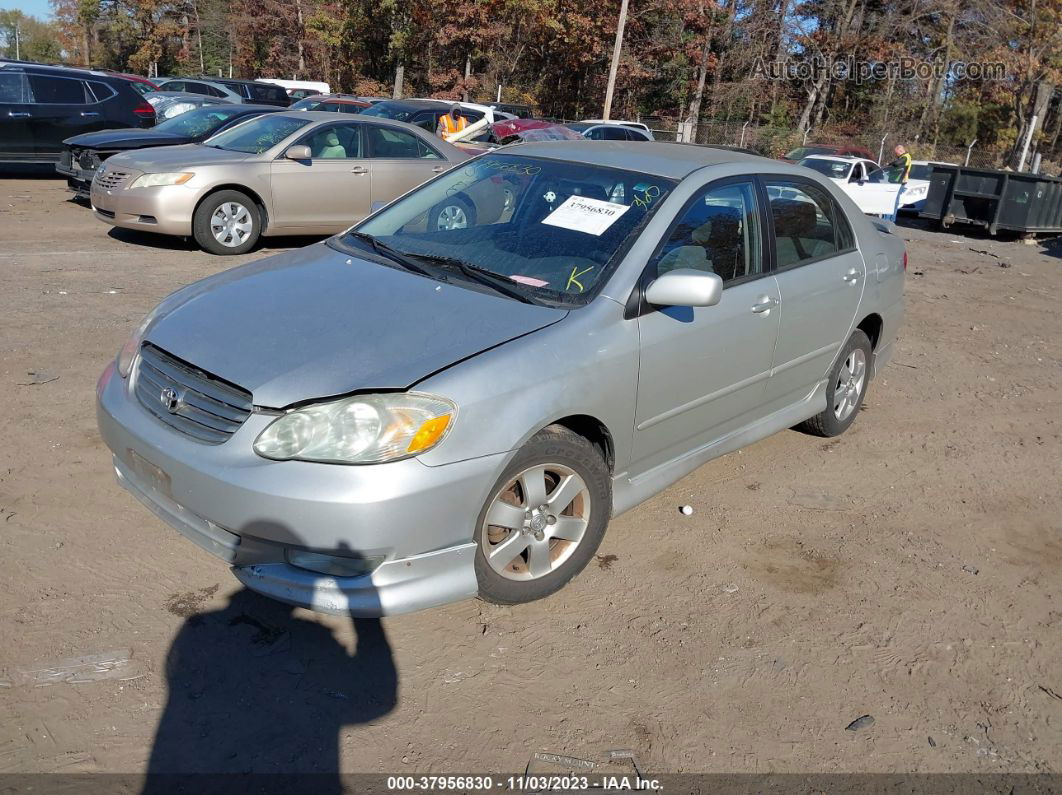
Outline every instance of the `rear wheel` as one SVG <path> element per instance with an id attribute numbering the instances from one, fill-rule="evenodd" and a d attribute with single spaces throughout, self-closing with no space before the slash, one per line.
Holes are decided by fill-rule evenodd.
<path id="1" fill-rule="evenodd" d="M 476 225 L 476 215 L 475 208 L 470 203 L 463 199 L 455 197 L 451 197 L 441 202 L 433 208 L 429 216 L 428 231 L 446 231 L 465 228 Z"/>
<path id="2" fill-rule="evenodd" d="M 193 219 L 193 234 L 197 243 L 205 250 L 215 254 L 228 255 L 247 253 L 255 244 L 261 233 L 261 218 L 257 205 L 244 193 L 233 190 L 224 190 L 207 196 L 196 210 Z"/>
<path id="3" fill-rule="evenodd" d="M 839 436 L 853 423 L 864 399 L 869 381 L 868 365 L 871 354 L 870 340 L 862 330 L 857 329 L 849 338 L 831 372 L 827 387 L 827 409 L 798 426 L 801 430 L 824 437 Z"/>
<path id="4" fill-rule="evenodd" d="M 479 517 L 476 533 L 477 549 L 475 565 L 481 599 L 502 604 L 516 604 L 540 599 L 560 589 L 586 566 L 600 545 L 611 514 L 611 482 L 608 468 L 599 452 L 587 440 L 562 426 L 550 426 L 528 441 L 500 477 Z"/>

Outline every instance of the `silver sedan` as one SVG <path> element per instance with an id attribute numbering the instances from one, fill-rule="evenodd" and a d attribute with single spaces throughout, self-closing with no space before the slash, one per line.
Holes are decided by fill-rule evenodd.
<path id="1" fill-rule="evenodd" d="M 842 433 L 855 421 L 869 384 L 891 355 L 903 314 L 904 246 L 887 223 L 869 220 L 830 180 L 784 163 L 711 148 L 669 144 L 553 142 L 510 146 L 444 173 L 334 239 L 210 277 L 172 294 L 147 317 L 99 379 L 98 420 L 120 482 L 165 522 L 227 563 L 246 586 L 281 600 L 323 611 L 368 615 L 399 613 L 474 596 L 509 605 L 545 597 L 562 587 L 592 559 L 611 520 L 717 456 L 794 425 L 824 437 Z M 461 224 L 438 224 L 441 209 L 463 207 Z"/>

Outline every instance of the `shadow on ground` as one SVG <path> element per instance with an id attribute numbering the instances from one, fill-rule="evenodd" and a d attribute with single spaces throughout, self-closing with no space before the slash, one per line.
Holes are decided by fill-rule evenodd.
<path id="1" fill-rule="evenodd" d="M 185 776 L 201 774 L 313 774 L 314 792 L 340 792 L 339 751 L 344 727 L 368 723 L 390 713 L 397 703 L 398 678 L 389 642 L 379 619 L 352 618 L 357 645 L 351 653 L 316 616 L 242 589 L 220 610 L 193 613 L 197 600 L 193 593 L 171 598 L 170 611 L 190 613 L 173 642 L 166 660 L 168 699 L 155 736 L 144 793 L 171 792 Z"/>
<path id="2" fill-rule="evenodd" d="M 197 251 L 201 250 L 197 243 L 190 237 L 184 237 L 156 234 L 112 226 L 108 231 L 108 235 L 113 239 L 124 243 L 149 248 L 182 251 Z M 254 250 L 258 251 L 283 250 L 303 247 L 322 240 L 325 236 L 278 236 L 274 237 L 262 237 Z"/>

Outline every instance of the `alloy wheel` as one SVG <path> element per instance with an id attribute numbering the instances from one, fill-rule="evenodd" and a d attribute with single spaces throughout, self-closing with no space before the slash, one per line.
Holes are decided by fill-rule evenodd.
<path id="1" fill-rule="evenodd" d="M 462 229 L 468 227 L 468 218 L 464 208 L 459 205 L 446 205 L 439 213 L 436 224 L 437 230 L 442 231 L 447 230 Z"/>
<path id="2" fill-rule="evenodd" d="M 857 347 L 849 353 L 839 373 L 835 388 L 833 409 L 835 417 L 842 422 L 848 418 L 857 407 L 865 382 L 866 374 L 866 359 L 864 351 Z"/>
<path id="3" fill-rule="evenodd" d="M 558 464 L 543 464 L 529 467 L 514 477 L 495 494 L 485 515 L 480 535 L 482 551 L 489 566 L 502 577 L 513 580 L 533 580 L 546 576 L 564 564 L 575 551 L 587 530 L 592 506 L 589 489 L 583 479 L 571 468 Z"/>

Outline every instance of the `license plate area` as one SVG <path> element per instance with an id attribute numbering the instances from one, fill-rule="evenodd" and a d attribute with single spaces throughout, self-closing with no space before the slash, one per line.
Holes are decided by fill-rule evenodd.
<path id="1" fill-rule="evenodd" d="M 157 494 L 172 501 L 172 485 L 170 477 L 166 472 L 130 448 L 127 449 L 130 467 L 140 480 L 144 489 L 153 491 Z"/>

